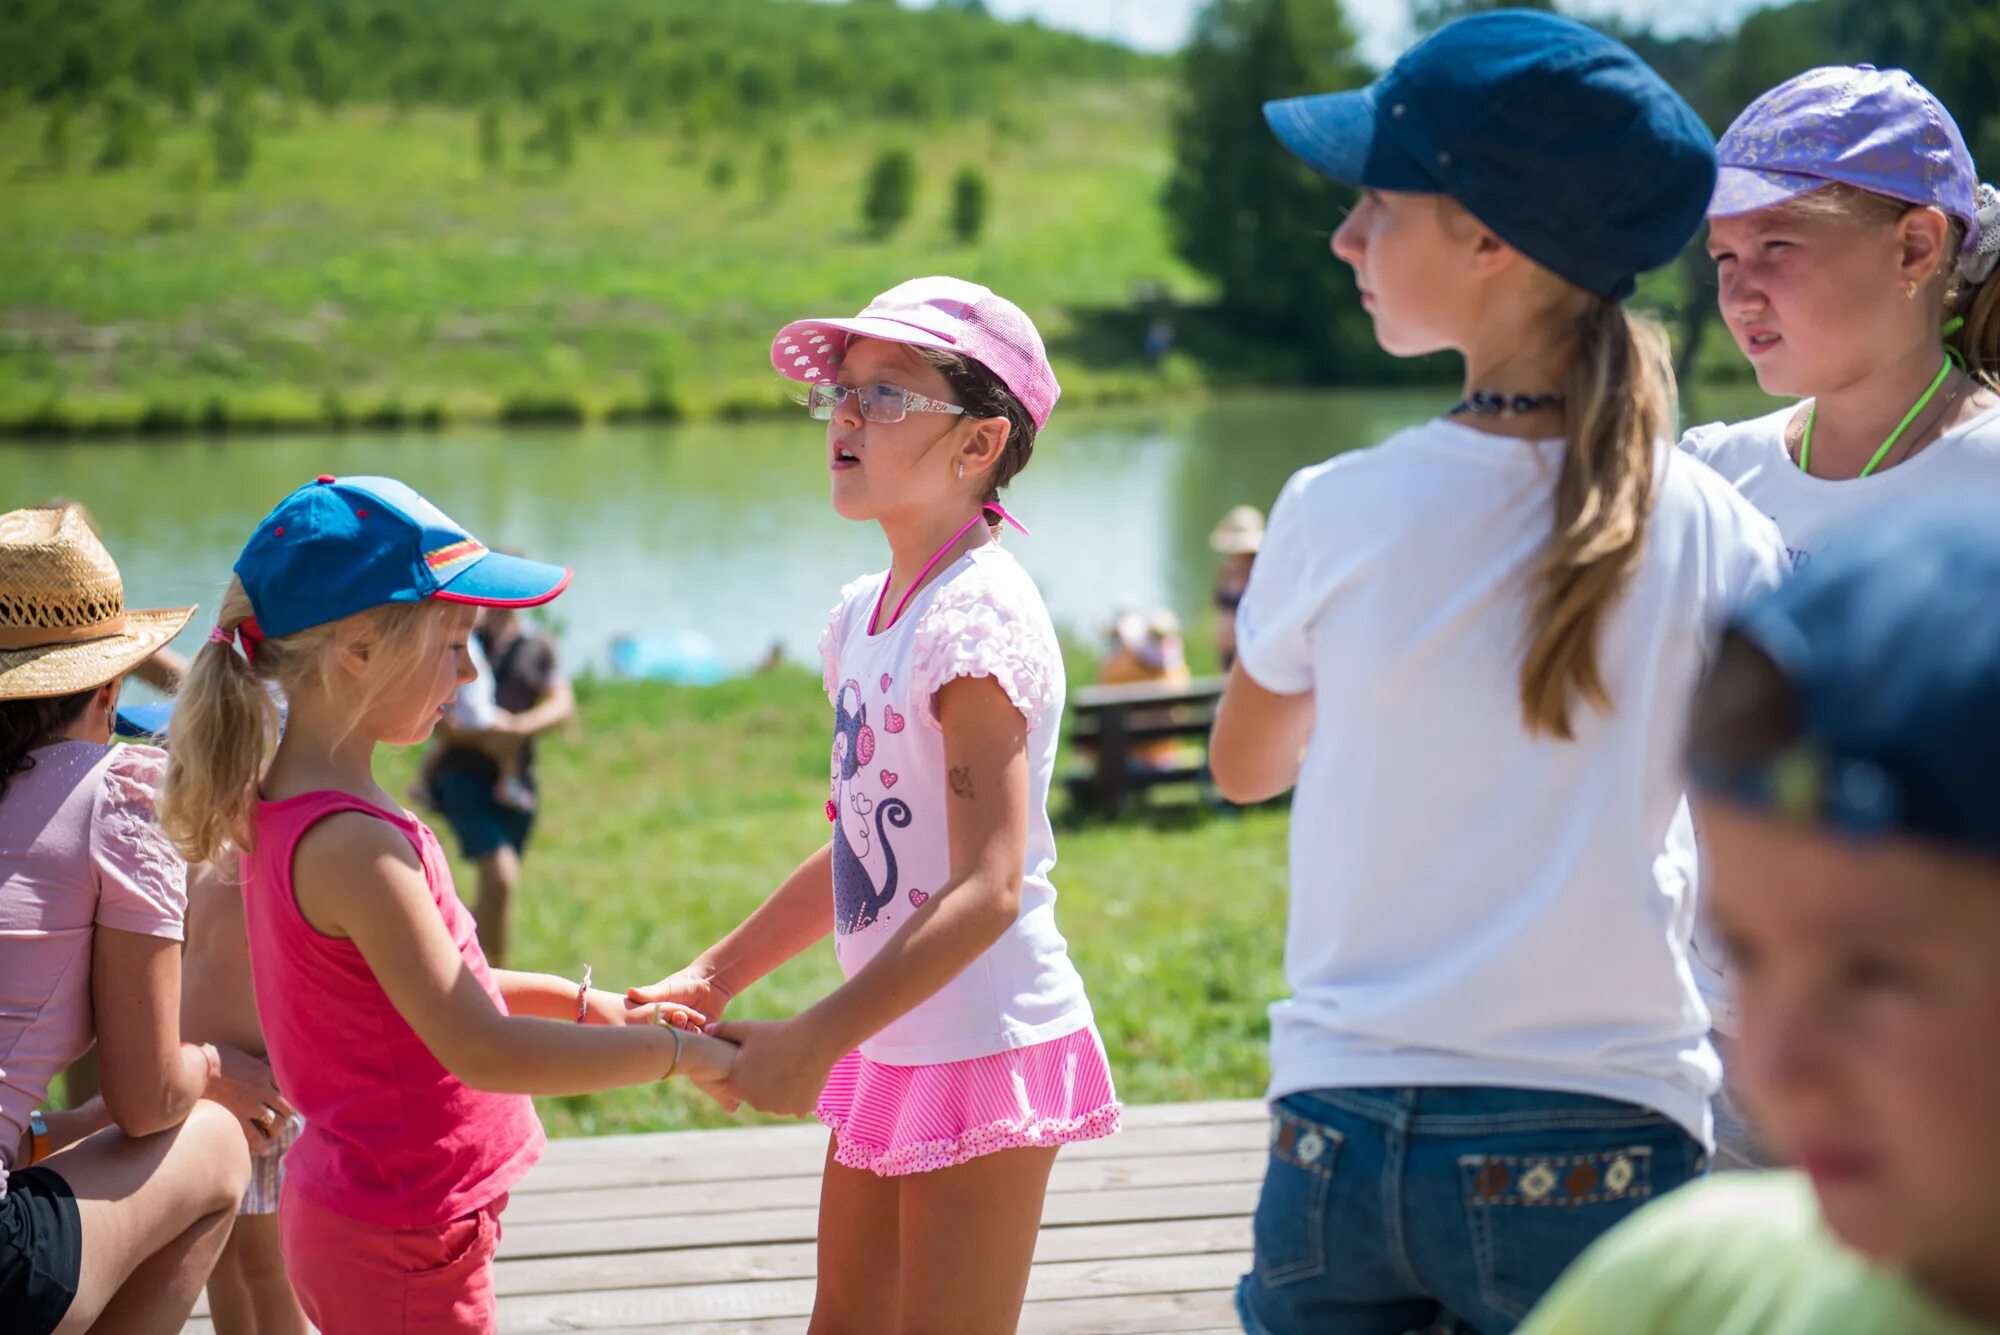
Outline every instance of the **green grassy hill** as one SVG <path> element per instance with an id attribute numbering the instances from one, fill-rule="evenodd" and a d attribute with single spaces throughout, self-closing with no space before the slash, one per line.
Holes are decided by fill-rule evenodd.
<path id="1" fill-rule="evenodd" d="M 417 9 L 364 0 L 319 5 L 221 0 L 139 5 L 120 0 L 25 0 L 0 21 L 10 97 L 0 108 L 0 423 L 70 429 L 645 415 L 725 415 L 783 403 L 764 348 L 781 322 L 814 311 L 850 311 L 901 278 L 946 271 L 995 285 L 1042 321 L 1078 399 L 1135 392 L 1157 376 L 1140 365 L 1134 296 L 1149 286 L 1197 299 L 1205 288 L 1173 255 L 1158 199 L 1167 168 L 1168 75 L 1164 63 L 1075 37 L 965 14 L 763 0 L 596 0 L 555 7 L 450 0 Z M 873 163 L 900 148 L 917 164 L 911 213 L 891 231 L 864 226 L 862 200 Z M 952 180 L 967 166 L 984 176 L 988 204 L 975 241 L 952 228 Z M 240 176 L 222 141 L 234 134 L 250 145 Z"/>
<path id="2" fill-rule="evenodd" d="M 778 325 L 800 314 L 857 310 L 876 291 L 909 276 L 946 271 L 991 284 L 1028 307 L 1061 352 L 1075 309 L 1125 308 L 1142 282 L 1196 295 L 1201 287 L 1173 256 L 1156 200 L 1167 165 L 1160 82 L 1078 87 L 989 119 L 921 127 L 819 116 L 757 134 L 691 140 L 636 128 L 583 137 L 563 174 L 529 163 L 483 169 L 475 113 L 450 108 L 303 110 L 259 135 L 256 166 L 240 184 L 213 182 L 201 126 L 163 126 L 151 165 L 110 173 L 47 173 L 34 165 L 48 112 L 19 110 L 0 123 L 0 178 L 9 181 L 0 242 L 0 417 L 105 422 L 221 414 L 236 424 L 379 414 L 603 413 L 648 405 L 706 415 L 773 404 L 781 394 L 764 352 Z M 865 173 L 884 148 L 907 146 L 920 164 L 913 217 L 887 238 L 864 230 L 860 210 Z M 956 241 L 948 225 L 950 178 L 971 163 L 991 180 L 990 216 L 976 245 Z M 1082 398 L 1107 387 L 1065 363 L 1065 377 Z M 533 128 L 517 115 L 510 139 Z"/>

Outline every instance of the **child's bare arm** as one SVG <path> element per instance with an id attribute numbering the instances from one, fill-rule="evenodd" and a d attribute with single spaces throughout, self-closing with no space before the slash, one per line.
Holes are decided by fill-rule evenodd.
<path id="1" fill-rule="evenodd" d="M 1314 697 L 1310 691 L 1298 694 L 1281 694 L 1268 690 L 1248 674 L 1240 662 L 1232 670 L 1213 725 L 1210 746 L 1210 765 L 1218 790 L 1232 803 L 1262 802 L 1286 792 L 1296 783 L 1314 720 Z"/>
<path id="2" fill-rule="evenodd" d="M 712 1021 L 718 1019 L 727 1003 L 751 984 L 823 939 L 832 931 L 832 878 L 831 843 L 813 853 L 742 923 L 680 971 L 651 986 L 632 988 L 627 995 L 633 1003 L 674 1002 L 694 1010 Z"/>
<path id="3" fill-rule="evenodd" d="M 703 1078 L 726 1069 L 731 1050 L 726 1044 L 696 1043 L 664 1026 L 593 1026 L 503 1013 L 483 989 L 440 918 L 414 850 L 399 832 L 374 817 L 344 812 L 319 823 L 301 840 L 294 858 L 294 889 L 301 912 L 318 931 L 352 940 L 393 1005 L 438 1060 L 467 1085 L 487 1091 L 549 1095 L 585 1093 L 654 1081 L 673 1069 Z"/>
<path id="4" fill-rule="evenodd" d="M 553 974 L 496 969 L 490 972 L 512 1015 L 577 1022 L 578 982 Z M 702 1026 L 709 1017 L 682 1004 L 658 1002 L 657 1006 L 631 1007 L 623 995 L 595 987 L 585 990 L 582 1023 L 615 1025 L 657 1023 L 656 1011 L 664 1011 L 667 1020 L 684 1028 Z"/>

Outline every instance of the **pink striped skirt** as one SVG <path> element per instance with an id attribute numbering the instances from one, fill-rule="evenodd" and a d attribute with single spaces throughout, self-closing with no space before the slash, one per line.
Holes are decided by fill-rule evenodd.
<path id="1" fill-rule="evenodd" d="M 1103 1044 L 1093 1026 L 1053 1040 L 962 1061 L 912 1066 L 878 1064 L 851 1050 L 833 1068 L 817 1105 L 817 1117 L 835 1133 L 835 1160 L 843 1166 L 888 1177 L 948 1168 L 999 1150 L 1050 1146 L 1108 1136 L 1119 1130 L 1120 1113 Z"/>

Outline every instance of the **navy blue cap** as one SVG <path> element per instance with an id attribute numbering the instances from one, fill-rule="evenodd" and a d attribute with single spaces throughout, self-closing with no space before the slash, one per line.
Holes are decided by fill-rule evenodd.
<path id="1" fill-rule="evenodd" d="M 1541 11 L 1499 10 L 1456 20 L 1413 47 L 1373 84 L 1363 89 L 1273 101 L 1263 107 L 1267 121 L 1284 146 L 1317 172 L 1350 185 L 1390 191 L 1450 195 L 1509 245 L 1584 290 L 1619 299 L 1632 295 L 1637 275 L 1673 260 L 1702 223 L 1717 175 L 1713 137 L 1691 107 L 1634 51 L 1581 23 Z"/>
<path id="2" fill-rule="evenodd" d="M 2000 859 L 2000 538 L 1990 509 L 1959 505 L 1910 507 L 1830 535 L 1820 554 L 1785 585 L 1739 612 L 1730 627 L 1760 647 L 1786 676 L 1794 691 L 1800 732 L 1791 747 L 1755 766 L 1721 773 L 1695 766 L 1696 787 L 1859 837 L 1912 836 Z"/>
<path id="3" fill-rule="evenodd" d="M 548 602 L 562 592 L 572 576 L 567 568 L 493 552 L 410 487 L 392 478 L 323 476 L 286 497 L 258 526 L 233 567 L 249 598 L 261 637 L 277 638 L 384 604 L 416 602 L 431 598 L 489 606 L 524 607 Z"/>

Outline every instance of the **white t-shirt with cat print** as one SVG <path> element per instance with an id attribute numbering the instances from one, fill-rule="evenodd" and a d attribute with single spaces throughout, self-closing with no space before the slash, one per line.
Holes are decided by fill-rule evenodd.
<path id="1" fill-rule="evenodd" d="M 1019 916 L 1002 938 L 943 988 L 862 1044 L 862 1056 L 889 1065 L 916 1065 L 965 1060 L 1068 1036 L 1091 1025 L 1090 1004 L 1055 921 L 1055 841 L 1047 809 L 1065 695 L 1065 675 L 1053 623 L 1032 580 L 1009 552 L 992 544 L 971 550 L 916 593 L 897 622 L 871 635 L 868 625 L 888 572 L 848 584 L 821 640 L 825 688 L 835 713 L 828 818 L 833 826 L 835 950 L 845 976 L 858 973 L 950 876 L 947 810 L 950 783 L 934 698 L 945 684 L 961 676 L 989 676 L 1002 687 L 1028 724 L 1029 814 Z"/>

